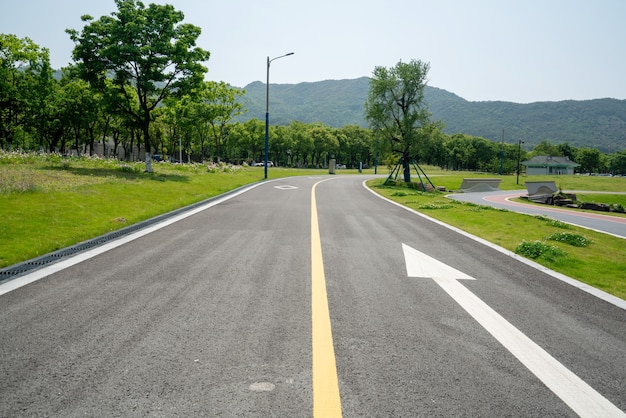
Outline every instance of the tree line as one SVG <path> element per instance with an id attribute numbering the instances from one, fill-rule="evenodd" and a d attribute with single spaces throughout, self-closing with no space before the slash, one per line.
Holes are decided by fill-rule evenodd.
<path id="1" fill-rule="evenodd" d="M 256 118 L 241 123 L 232 120 L 244 110 L 243 91 L 225 83 L 203 80 L 210 53 L 194 45 L 201 29 L 183 22 L 184 15 L 169 5 L 145 5 L 137 0 L 115 0 L 118 11 L 95 21 L 91 16 L 82 16 L 85 26 L 81 31 L 68 28 L 67 33 L 75 43 L 74 64 L 57 73 L 51 69 L 48 50 L 27 39 L 0 33 L 0 148 L 93 154 L 98 143 L 108 156 L 124 155 L 126 159 L 145 154 L 147 171 L 151 170 L 151 156 L 157 154 L 187 161 L 213 161 L 239 164 L 263 161 L 265 124 Z M 524 161 L 534 155 L 566 156 L 580 164 L 581 172 L 599 172 L 626 173 L 626 150 L 607 155 L 591 148 L 578 148 L 564 144 L 554 145 L 544 141 L 529 152 L 517 144 L 499 143 L 466 134 L 444 134 L 442 123 L 430 120 L 427 108 L 423 107 L 423 86 L 428 66 L 418 60 L 389 69 L 375 68 L 366 109 L 369 113 L 370 128 L 351 126 L 333 128 L 320 123 L 303 123 L 295 121 L 285 126 L 270 126 L 270 158 L 276 165 L 296 167 L 325 167 L 331 158 L 349 167 L 356 167 L 360 164 L 393 166 L 401 159 L 413 159 L 420 164 L 435 165 L 448 169 L 481 171 L 506 174 L 515 172 L 518 160 Z M 390 83 L 400 76 L 416 82 L 405 85 L 417 87 L 415 109 L 406 101 L 396 109 L 392 106 L 399 103 Z M 407 118 L 397 125 L 389 122 L 403 113 Z M 375 100 L 377 94 L 391 107 L 384 109 Z M 403 131 L 412 133 L 403 139 L 399 133 Z M 415 98 L 409 94 L 403 100 Z"/>

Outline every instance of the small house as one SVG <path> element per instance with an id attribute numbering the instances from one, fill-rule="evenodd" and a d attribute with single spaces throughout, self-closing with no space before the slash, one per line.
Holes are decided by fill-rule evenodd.
<path id="1" fill-rule="evenodd" d="M 520 163 L 526 167 L 526 175 L 573 175 L 575 168 L 581 165 L 572 161 L 567 157 L 543 156 L 535 156 L 530 160 Z"/>

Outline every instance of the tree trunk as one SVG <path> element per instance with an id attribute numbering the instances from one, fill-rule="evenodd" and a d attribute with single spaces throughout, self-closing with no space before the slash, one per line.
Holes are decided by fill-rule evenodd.
<path id="1" fill-rule="evenodd" d="M 152 173 L 153 172 L 152 167 L 152 163 L 151 165 L 152 159 L 150 153 L 146 152 L 145 155 L 145 161 L 146 165 L 145 172 L 150 173 Z"/>
<path id="2" fill-rule="evenodd" d="M 145 161 L 146 165 L 145 172 L 151 173 L 153 172 L 152 165 L 152 159 L 150 154 L 151 150 L 151 147 L 149 133 L 149 121 L 150 115 L 148 111 L 144 111 L 144 119 L 142 124 L 144 140 L 144 145 Z"/>
<path id="3" fill-rule="evenodd" d="M 410 160 L 407 154 L 402 157 L 403 162 L 404 176 L 404 180 L 406 183 L 410 183 L 411 179 L 410 164 Z"/>

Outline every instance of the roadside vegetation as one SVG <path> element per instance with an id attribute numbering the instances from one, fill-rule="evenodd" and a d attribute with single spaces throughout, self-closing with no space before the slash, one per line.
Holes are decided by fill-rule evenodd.
<path id="1" fill-rule="evenodd" d="M 0 152 L 0 269 L 206 199 L 263 179 L 263 168 L 222 164 L 174 164 L 167 162 L 154 163 L 154 172 L 146 174 L 144 163 L 132 163 L 94 157 L 64 157 L 58 154 Z M 522 255 L 550 268 L 626 300 L 626 244 L 625 240 L 548 219 L 454 201 L 445 197 L 447 192 L 420 192 L 401 183 L 395 186 L 383 186 L 383 177 L 369 181 L 370 187 L 386 197 Z M 584 176 L 551 177 L 562 189 L 591 190 L 605 192 L 597 195 L 609 203 L 623 202 L 623 196 L 607 192 L 626 192 L 626 178 L 615 178 Z M 424 167 L 433 183 L 450 191 L 456 191 L 465 177 L 493 177 L 495 175 L 444 171 L 433 167 Z M 293 176 L 327 174 L 326 170 L 294 169 L 275 167 L 268 171 L 269 179 Z M 523 189 L 523 176 L 517 186 L 515 176 L 502 176 L 502 190 Z M 338 174 L 356 174 L 358 170 L 337 170 Z M 378 167 L 378 174 L 387 175 L 390 171 L 385 167 Z M 373 175 L 373 168 L 363 172 Z"/>

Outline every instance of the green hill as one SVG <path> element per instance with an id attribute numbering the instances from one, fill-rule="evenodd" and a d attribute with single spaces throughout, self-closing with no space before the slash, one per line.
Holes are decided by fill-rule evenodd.
<path id="1" fill-rule="evenodd" d="M 425 90 L 425 100 L 429 105 L 433 119 L 442 120 L 445 125 L 444 131 L 449 134 L 464 133 L 496 141 L 501 141 L 503 128 L 505 142 L 513 143 L 522 138 L 529 148 L 545 140 L 555 144 L 566 143 L 578 147 L 593 147 L 607 153 L 626 149 L 626 100 L 602 99 L 579 101 L 540 102 L 525 104 L 497 101 L 471 102 L 445 90 L 428 86 Z M 364 107 L 369 87 L 369 77 L 348 80 L 332 80 L 294 84 L 270 84 L 270 122 L 274 125 L 286 125 L 295 120 L 307 123 L 320 122 L 333 127 L 349 125 L 367 126 L 364 115 Z M 243 121 L 254 118 L 265 120 L 265 83 L 255 82 L 245 87 L 246 113 L 237 120 Z"/>

